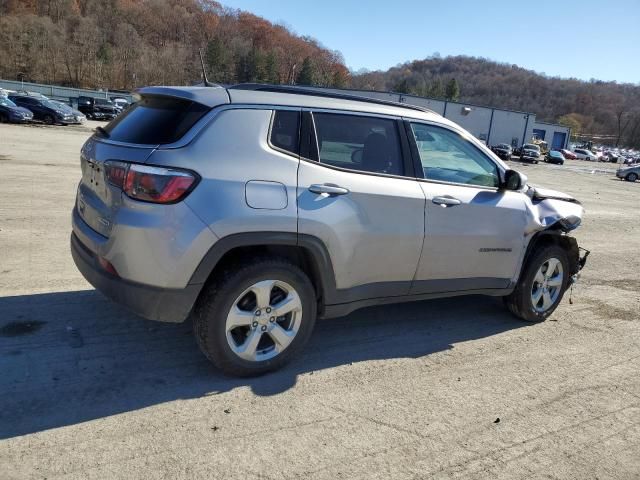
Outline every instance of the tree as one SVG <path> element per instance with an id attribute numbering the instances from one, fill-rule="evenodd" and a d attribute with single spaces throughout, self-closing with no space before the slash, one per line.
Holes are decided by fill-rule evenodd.
<path id="1" fill-rule="evenodd" d="M 455 78 L 451 78 L 447 84 L 445 90 L 445 98 L 450 101 L 457 101 L 459 97 L 459 93 L 460 93 L 458 84 Z"/>
<path id="2" fill-rule="evenodd" d="M 582 124 L 580 120 L 580 115 L 575 113 L 570 113 L 572 114 L 567 114 L 560 117 L 557 120 L 559 124 L 569 127 L 571 130 L 571 136 L 573 141 L 577 141 L 577 135 L 582 132 Z"/>
<path id="3" fill-rule="evenodd" d="M 427 95 L 426 96 L 437 99 L 441 99 L 445 97 L 445 92 L 442 83 L 440 79 L 437 79 L 431 83 L 427 90 Z"/>
<path id="4" fill-rule="evenodd" d="M 395 85 L 392 89 L 392 91 L 403 94 L 409 94 L 411 93 L 408 82 L 406 78 L 404 78 L 397 83 Z"/>
<path id="5" fill-rule="evenodd" d="M 314 66 L 310 57 L 306 57 L 303 62 L 299 73 L 296 79 L 296 84 L 303 85 L 315 85 L 315 70 Z"/>
<path id="6" fill-rule="evenodd" d="M 276 52 L 274 50 L 270 50 L 266 57 L 265 73 L 266 77 L 265 79 L 266 83 L 273 84 L 279 84 L 280 80 L 278 68 L 278 60 Z"/>
<path id="7" fill-rule="evenodd" d="M 349 78 L 348 73 L 345 68 L 336 68 L 333 74 L 333 77 L 331 82 L 331 86 L 335 88 L 344 88 L 348 86 Z"/>

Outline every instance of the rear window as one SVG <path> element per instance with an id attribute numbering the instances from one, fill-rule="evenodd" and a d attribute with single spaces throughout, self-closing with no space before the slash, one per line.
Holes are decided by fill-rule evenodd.
<path id="1" fill-rule="evenodd" d="M 170 97 L 154 96 L 144 96 L 141 100 L 131 106 L 128 110 L 104 127 L 102 135 L 114 141 L 139 144 L 168 144 L 178 140 L 199 120 L 210 110 L 207 106 L 187 100 Z"/>

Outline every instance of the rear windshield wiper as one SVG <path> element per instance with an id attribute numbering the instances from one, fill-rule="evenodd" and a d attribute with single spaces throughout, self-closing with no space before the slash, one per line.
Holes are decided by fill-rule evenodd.
<path id="1" fill-rule="evenodd" d="M 110 135 L 103 127 L 99 126 L 95 129 L 97 133 L 98 133 L 105 138 L 109 138 Z"/>

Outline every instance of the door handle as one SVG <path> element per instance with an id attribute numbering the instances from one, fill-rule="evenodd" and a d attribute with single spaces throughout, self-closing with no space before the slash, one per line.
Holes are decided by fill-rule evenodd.
<path id="1" fill-rule="evenodd" d="M 349 193 L 349 190 L 340 186 L 331 184 L 313 184 L 309 186 L 308 190 L 314 193 L 320 194 L 339 195 L 344 195 Z"/>
<path id="2" fill-rule="evenodd" d="M 441 206 L 444 208 L 451 206 L 461 205 L 461 201 L 459 199 L 449 196 L 437 196 L 432 199 L 433 203 Z"/>

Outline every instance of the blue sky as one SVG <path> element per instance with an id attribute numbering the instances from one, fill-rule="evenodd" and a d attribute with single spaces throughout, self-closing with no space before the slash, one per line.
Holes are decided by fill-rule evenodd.
<path id="1" fill-rule="evenodd" d="M 512 63 L 552 76 L 573 77 L 588 80 L 592 78 L 622 82 L 640 83 L 640 0 L 576 0 L 490 1 L 451 0 L 438 2 L 426 0 L 405 0 L 401 2 L 374 0 L 220 0 L 225 6 L 246 10 L 272 21 L 285 24 L 297 34 L 313 36 L 328 48 L 341 51 L 349 69 L 385 69 L 408 60 L 421 59 L 438 52 L 443 56 L 452 55 L 480 56 L 501 62 Z"/>

